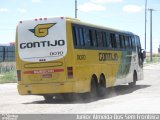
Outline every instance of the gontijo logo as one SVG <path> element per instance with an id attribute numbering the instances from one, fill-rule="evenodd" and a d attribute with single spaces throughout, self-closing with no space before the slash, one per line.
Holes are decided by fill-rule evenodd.
<path id="1" fill-rule="evenodd" d="M 40 37 L 44 37 L 48 35 L 48 31 L 51 27 L 55 25 L 57 23 L 49 23 L 45 24 L 38 24 L 38 25 L 33 28 L 35 29 L 29 29 L 30 32 L 31 30 L 32 34 L 33 32 L 35 36 Z"/>

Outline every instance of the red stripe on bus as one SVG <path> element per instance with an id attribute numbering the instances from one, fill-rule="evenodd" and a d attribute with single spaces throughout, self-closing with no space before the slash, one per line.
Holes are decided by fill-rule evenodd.
<path id="1" fill-rule="evenodd" d="M 54 72 L 63 72 L 65 70 L 63 69 L 54 69 Z"/>

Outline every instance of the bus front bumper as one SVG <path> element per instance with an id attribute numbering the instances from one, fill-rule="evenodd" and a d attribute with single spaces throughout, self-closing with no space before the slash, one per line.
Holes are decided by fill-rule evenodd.
<path id="1" fill-rule="evenodd" d="M 62 83 L 50 83 L 34 84 L 19 84 L 17 85 L 18 91 L 20 95 L 36 95 L 51 94 L 66 93 L 71 93 L 75 92 L 73 88 L 74 82 L 66 82 Z"/>

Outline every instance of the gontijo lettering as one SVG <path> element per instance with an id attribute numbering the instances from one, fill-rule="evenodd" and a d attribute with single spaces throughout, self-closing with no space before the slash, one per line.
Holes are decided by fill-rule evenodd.
<path id="1" fill-rule="evenodd" d="M 99 61 L 117 61 L 118 59 L 118 54 L 116 53 L 99 53 Z"/>
<path id="2" fill-rule="evenodd" d="M 63 40 L 55 40 L 54 42 L 46 41 L 35 42 L 21 43 L 20 45 L 20 49 L 31 48 L 44 47 L 50 47 L 57 46 L 61 46 L 65 45 L 65 41 Z"/>

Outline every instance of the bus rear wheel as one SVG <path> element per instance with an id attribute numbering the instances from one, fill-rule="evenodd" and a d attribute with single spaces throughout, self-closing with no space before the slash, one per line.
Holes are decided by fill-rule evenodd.
<path id="1" fill-rule="evenodd" d="M 100 78 L 98 90 L 98 96 L 100 97 L 104 97 L 106 94 L 106 81 L 104 76 L 100 76 Z"/>
<path id="2" fill-rule="evenodd" d="M 50 102 L 53 101 L 53 96 L 51 95 L 43 95 L 44 98 L 46 102 Z"/>
<path id="3" fill-rule="evenodd" d="M 95 98 L 96 98 L 98 93 L 98 83 L 96 77 L 93 76 L 91 80 L 91 89 L 89 95 L 90 98 L 88 99 Z"/>

